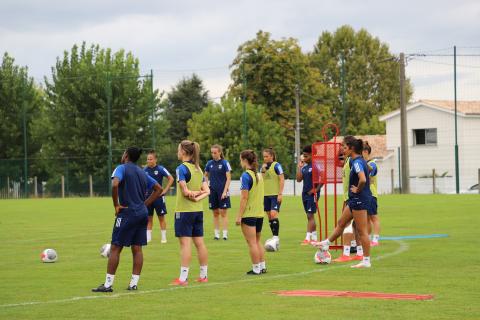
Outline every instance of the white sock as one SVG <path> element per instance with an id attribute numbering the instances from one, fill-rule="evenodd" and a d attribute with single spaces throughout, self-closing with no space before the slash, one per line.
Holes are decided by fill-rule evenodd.
<path id="1" fill-rule="evenodd" d="M 373 240 L 374 242 L 378 242 L 379 240 L 379 235 L 378 234 L 374 234 L 373 236 Z"/>
<path id="2" fill-rule="evenodd" d="M 359 256 L 363 256 L 363 249 L 361 245 L 357 245 L 357 251 L 356 255 Z"/>
<path id="3" fill-rule="evenodd" d="M 350 256 L 350 246 L 344 245 L 343 248 L 343 255 L 346 256 Z"/>
<path id="4" fill-rule="evenodd" d="M 112 286 L 114 281 L 115 275 L 109 274 L 107 273 L 106 275 L 106 279 L 104 285 L 107 289 L 108 288 Z"/>
<path id="5" fill-rule="evenodd" d="M 362 262 L 367 265 L 370 265 L 371 264 L 370 259 L 370 257 L 364 256 Z"/>
<path id="6" fill-rule="evenodd" d="M 182 282 L 187 280 L 188 279 L 189 267 L 184 267 L 182 266 L 180 270 L 180 273 L 179 280 L 182 281 Z"/>
<path id="7" fill-rule="evenodd" d="M 253 264 L 252 267 L 253 272 L 257 274 L 261 273 L 261 270 L 260 263 L 256 264 Z"/>
<path id="8" fill-rule="evenodd" d="M 162 240 L 166 240 L 166 230 L 162 229 L 161 232 L 161 236 Z"/>
<path id="9" fill-rule="evenodd" d="M 223 230 L 223 238 L 228 238 L 228 231 L 227 230 Z"/>
<path id="10" fill-rule="evenodd" d="M 138 283 L 140 275 L 138 275 L 132 274 L 129 286 L 132 287 L 138 285 Z"/>
<path id="11" fill-rule="evenodd" d="M 262 269 L 266 269 L 266 262 L 265 261 L 261 261 L 260 264 L 260 268 Z"/>
<path id="12" fill-rule="evenodd" d="M 314 231 L 312 232 L 311 233 L 311 240 L 313 241 L 317 241 L 317 233 L 318 232 Z"/>
<path id="13" fill-rule="evenodd" d="M 313 235 L 309 232 L 307 232 L 306 235 L 305 240 L 310 241 L 311 239 L 311 235 Z"/>
<path id="14" fill-rule="evenodd" d="M 325 240 L 321 241 L 322 244 L 326 244 L 330 245 L 331 243 L 329 239 L 327 237 Z"/>
<path id="15" fill-rule="evenodd" d="M 279 236 L 273 236 L 272 238 L 275 240 L 279 240 Z"/>
<path id="16" fill-rule="evenodd" d="M 204 266 L 200 266 L 200 278 L 207 278 L 208 276 L 208 266 L 206 265 Z"/>
<path id="17" fill-rule="evenodd" d="M 147 242 L 150 242 L 152 238 L 152 232 L 151 230 L 147 230 Z"/>
<path id="18" fill-rule="evenodd" d="M 221 237 L 220 236 L 220 230 L 219 229 L 215 229 L 214 232 L 214 236 L 217 238 Z"/>
<path id="19" fill-rule="evenodd" d="M 356 241 L 357 240 L 351 240 L 351 247 L 356 247 L 357 246 Z"/>

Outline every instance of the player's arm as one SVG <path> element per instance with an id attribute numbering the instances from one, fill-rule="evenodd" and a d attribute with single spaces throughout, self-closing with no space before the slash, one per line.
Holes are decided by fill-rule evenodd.
<path id="1" fill-rule="evenodd" d="M 210 192 L 210 190 L 208 184 L 206 180 L 205 179 L 202 183 L 202 186 L 200 192 L 196 194 L 193 200 L 196 202 L 200 201 L 209 196 Z"/>
<path id="2" fill-rule="evenodd" d="M 180 180 L 179 182 L 179 186 L 183 196 L 193 201 L 194 196 L 195 198 L 195 194 L 194 192 L 189 190 L 188 188 L 185 180 Z"/>
<path id="3" fill-rule="evenodd" d="M 174 177 L 173 179 L 172 175 L 169 175 L 165 178 L 167 178 L 167 183 L 164 190 L 162 192 L 160 196 L 164 196 L 169 190 L 173 184 L 174 182 Z"/>
<path id="4" fill-rule="evenodd" d="M 364 172 L 362 171 L 361 171 L 357 173 L 359 178 L 359 181 L 357 186 L 353 186 L 353 184 L 350 189 L 353 193 L 360 193 L 366 184 L 366 177 Z"/>
<path id="5" fill-rule="evenodd" d="M 302 168 L 304 164 L 303 161 L 300 161 L 297 166 L 296 177 L 296 181 L 299 182 L 303 181 L 303 179 Z"/>
<path id="6" fill-rule="evenodd" d="M 153 186 L 153 191 L 150 195 L 145 201 L 144 203 L 147 207 L 151 205 L 153 202 L 163 194 L 162 192 L 162 188 L 159 183 L 155 183 Z"/>
<path id="7" fill-rule="evenodd" d="M 239 225 L 241 224 L 241 220 L 244 213 L 245 212 L 249 196 L 249 190 L 241 190 L 241 196 L 240 201 L 239 210 L 237 215 L 236 224 Z"/>
<path id="8" fill-rule="evenodd" d="M 224 199 L 228 196 L 228 192 L 231 181 L 231 172 L 229 171 L 227 172 L 226 173 L 226 181 L 225 185 L 221 198 Z"/>
<path id="9" fill-rule="evenodd" d="M 120 180 L 118 177 L 113 177 L 112 182 L 112 196 L 113 204 L 115 211 L 115 215 L 118 215 L 121 209 L 125 208 L 127 207 L 124 207 L 119 204 L 118 191 Z"/>
<path id="10" fill-rule="evenodd" d="M 283 170 L 280 165 L 280 164 L 277 163 L 278 169 L 277 167 L 277 172 L 279 179 L 279 192 L 277 197 L 277 201 L 280 203 L 282 202 L 283 192 L 284 191 L 285 179 L 284 175 Z"/>

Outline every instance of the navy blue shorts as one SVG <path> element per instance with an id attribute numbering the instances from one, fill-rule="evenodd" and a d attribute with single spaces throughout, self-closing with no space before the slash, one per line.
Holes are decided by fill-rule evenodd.
<path id="1" fill-rule="evenodd" d="M 377 215 L 378 206 L 377 202 L 377 198 L 372 196 L 370 203 L 370 206 L 367 212 L 369 216 L 370 215 Z"/>
<path id="2" fill-rule="evenodd" d="M 116 217 L 114 223 L 112 234 L 112 239 L 111 244 L 119 246 L 125 246 L 138 245 L 143 246 L 147 244 L 146 232 L 147 228 L 148 218 L 147 214 L 136 215 L 132 212 L 123 209 Z"/>
<path id="3" fill-rule="evenodd" d="M 209 208 L 213 210 L 216 209 L 226 209 L 231 208 L 230 198 L 228 195 L 225 199 L 221 199 L 222 193 L 214 190 L 215 189 L 210 189 L 209 202 Z"/>
<path id="4" fill-rule="evenodd" d="M 274 210 L 275 211 L 280 212 L 280 203 L 278 203 L 277 199 L 277 195 L 271 195 L 269 196 L 264 196 L 264 211 L 267 212 Z"/>
<path id="5" fill-rule="evenodd" d="M 241 223 L 251 227 L 255 227 L 256 229 L 256 233 L 260 233 L 262 231 L 263 225 L 263 218 L 251 217 L 241 218 Z"/>
<path id="6" fill-rule="evenodd" d="M 316 211 L 316 207 L 314 195 L 302 194 L 302 200 L 304 209 L 306 214 L 314 214 Z"/>
<path id="7" fill-rule="evenodd" d="M 163 196 L 154 201 L 151 205 L 147 207 L 148 209 L 148 215 L 153 217 L 154 209 L 158 216 L 162 216 L 168 213 L 167 212 L 165 201 L 165 197 Z"/>
<path id="8" fill-rule="evenodd" d="M 350 210 L 360 211 L 361 210 L 366 210 L 368 211 L 370 207 L 370 199 L 366 199 L 357 197 L 352 197 L 347 200 L 347 205 L 349 206 Z"/>
<path id="9" fill-rule="evenodd" d="M 203 237 L 204 233 L 203 226 L 203 211 L 197 212 L 175 212 L 175 237 Z"/>

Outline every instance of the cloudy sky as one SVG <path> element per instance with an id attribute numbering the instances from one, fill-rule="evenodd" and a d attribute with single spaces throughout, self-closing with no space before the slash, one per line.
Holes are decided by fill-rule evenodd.
<path id="1" fill-rule="evenodd" d="M 392 53 L 426 52 L 444 54 L 452 53 L 454 44 L 460 47 L 459 52 L 480 53 L 480 0 L 465 1 L 432 0 L 418 1 L 321 0 L 269 1 L 256 0 L 218 1 L 205 0 L 201 1 L 121 1 L 117 0 L 51 1 L 1 0 L 0 5 L 0 52 L 8 51 L 20 65 L 27 65 L 33 78 L 40 80 L 48 74 L 57 56 L 77 42 L 97 43 L 115 50 L 122 48 L 132 52 L 140 59 L 142 70 L 146 72 L 153 68 L 155 75 L 155 86 L 166 91 L 181 78 L 195 72 L 201 76 L 212 97 L 222 96 L 230 81 L 228 67 L 235 55 L 239 44 L 254 37 L 259 29 L 272 33 L 273 38 L 292 37 L 297 38 L 305 52 L 310 51 L 323 30 L 333 31 L 345 23 L 357 29 L 364 28 L 390 46 Z M 451 75 L 452 57 L 426 57 L 409 62 L 407 72 L 416 86 L 416 98 L 452 98 L 449 93 L 453 82 Z M 460 98 L 467 99 L 480 99 L 480 57 L 461 57 L 459 84 L 462 88 Z"/>

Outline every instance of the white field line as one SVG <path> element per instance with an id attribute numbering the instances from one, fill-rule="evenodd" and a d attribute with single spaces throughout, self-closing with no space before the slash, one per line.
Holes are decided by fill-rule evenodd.
<path id="1" fill-rule="evenodd" d="M 258 281 L 266 281 L 284 278 L 308 275 L 313 273 L 324 272 L 336 269 L 350 267 L 350 264 L 344 264 L 327 267 L 329 268 L 320 268 L 302 272 L 292 273 L 263 277 L 252 277 L 245 279 L 234 280 L 230 281 L 209 283 L 186 287 L 179 287 L 179 286 L 127 293 L 107 294 L 102 294 L 86 296 L 81 296 L 62 299 L 42 301 L 30 301 L 19 303 L 0 305 L 0 309 L 15 307 L 20 307 L 36 305 L 52 304 L 67 303 L 81 300 L 110 299 L 120 298 L 128 296 L 131 297 L 135 295 L 140 295 L 171 291 L 180 290 L 187 290 L 218 286 L 230 285 L 240 283 Z M 406 242 L 399 240 L 394 240 L 399 246 L 394 252 L 388 253 L 372 258 L 372 261 L 377 261 L 392 257 L 403 253 L 409 250 L 409 246 Z"/>

